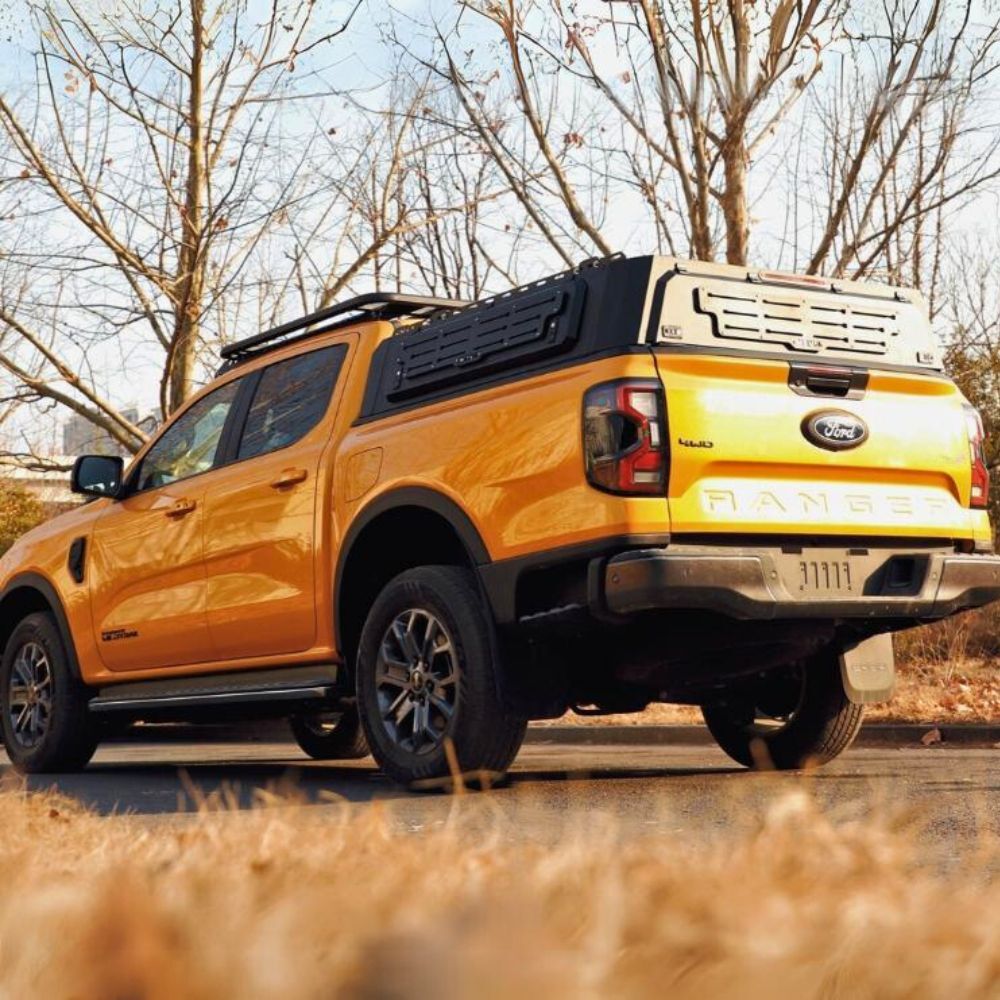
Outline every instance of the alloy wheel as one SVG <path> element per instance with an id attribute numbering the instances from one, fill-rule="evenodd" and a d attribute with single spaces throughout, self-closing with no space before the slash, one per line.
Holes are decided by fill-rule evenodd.
<path id="1" fill-rule="evenodd" d="M 440 620 L 424 608 L 407 609 L 396 616 L 381 640 L 376 665 L 376 696 L 382 724 L 393 742 L 402 749 L 415 754 L 430 753 L 439 746 L 447 734 L 457 709 L 459 685 L 456 653 L 451 637 Z"/>
<path id="2" fill-rule="evenodd" d="M 48 657 L 44 649 L 37 641 L 27 641 L 19 648 L 13 662 L 8 694 L 8 709 L 11 731 L 15 740 L 25 749 L 32 749 L 41 743 L 48 731 L 51 721 L 52 699 L 52 673 Z"/>

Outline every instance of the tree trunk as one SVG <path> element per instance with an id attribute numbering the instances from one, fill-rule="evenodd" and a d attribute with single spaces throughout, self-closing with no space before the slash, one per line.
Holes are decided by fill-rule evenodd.
<path id="1" fill-rule="evenodd" d="M 726 231 L 727 263 L 744 266 L 747 262 L 749 234 L 747 167 L 745 141 L 741 132 L 729 137 L 721 152 L 724 165 L 725 182 L 722 197 L 722 207 Z"/>
<path id="2" fill-rule="evenodd" d="M 749 17 L 744 0 L 732 0 L 729 10 L 733 33 L 733 79 L 729 108 L 724 111 L 726 128 L 720 150 L 724 171 L 724 185 L 722 195 L 722 205 L 726 236 L 728 264 L 746 266 L 749 240 L 747 123 L 751 108 L 749 101 L 749 80 L 752 41 Z"/>
<path id="3" fill-rule="evenodd" d="M 181 246 L 177 279 L 177 294 L 174 330 L 171 346 L 164 406 L 164 417 L 178 408 L 188 397 L 193 387 L 196 355 L 204 290 L 206 262 L 202 254 L 207 171 L 203 116 L 204 0 L 190 0 L 193 42 L 189 78 L 188 127 L 189 145 Z"/>

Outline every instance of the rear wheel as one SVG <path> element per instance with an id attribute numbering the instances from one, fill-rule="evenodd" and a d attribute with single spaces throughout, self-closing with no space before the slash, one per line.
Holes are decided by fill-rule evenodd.
<path id="1" fill-rule="evenodd" d="M 357 709 L 352 706 L 342 711 L 294 716 L 289 721 L 292 732 L 300 748 L 314 760 L 335 760 L 358 759 L 367 756 L 369 752 Z"/>
<path id="2" fill-rule="evenodd" d="M 863 707 L 850 702 L 843 688 L 837 649 L 827 649 L 813 658 L 734 686 L 722 700 L 702 706 L 702 711 L 707 727 L 722 749 L 737 762 L 747 767 L 789 769 L 830 762 L 851 745 L 862 723 Z"/>
<path id="3" fill-rule="evenodd" d="M 71 672 L 60 632 L 51 614 L 39 612 L 29 615 L 15 628 L 5 650 L 0 668 L 0 724 L 6 753 L 17 770 L 28 773 L 63 772 L 78 770 L 87 765 L 98 743 L 96 729 L 88 714 L 88 690 Z"/>
<path id="4" fill-rule="evenodd" d="M 357 664 L 358 701 L 370 748 L 380 766 L 393 779 L 406 785 L 448 778 L 454 769 L 474 780 L 495 780 L 508 769 L 523 741 L 527 720 L 507 713 L 498 694 L 496 648 L 493 627 L 482 602 L 474 577 L 468 570 L 449 566 L 429 566 L 407 571 L 390 582 L 375 601 L 362 631 Z"/>

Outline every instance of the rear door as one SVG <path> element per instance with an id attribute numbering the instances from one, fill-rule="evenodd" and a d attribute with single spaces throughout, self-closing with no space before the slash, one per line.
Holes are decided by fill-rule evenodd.
<path id="1" fill-rule="evenodd" d="M 241 380 L 233 380 L 196 401 L 167 428 L 149 450 L 131 479 L 131 489 L 126 498 L 109 505 L 94 526 L 90 567 L 91 611 L 101 657 L 106 668 L 116 671 L 153 669 L 209 661 L 214 655 L 206 614 L 206 586 L 202 538 L 207 480 L 217 463 L 224 428 L 233 410 Z"/>
<path id="2" fill-rule="evenodd" d="M 349 343 L 340 343 L 281 360 L 253 374 L 240 427 L 234 429 L 231 461 L 213 479 L 205 500 L 204 549 L 207 584 L 207 613 L 209 629 L 217 657 L 227 659 L 281 655 L 305 651 L 315 644 L 317 635 L 316 568 L 318 482 L 322 458 L 328 446 L 340 379 L 349 351 Z"/>

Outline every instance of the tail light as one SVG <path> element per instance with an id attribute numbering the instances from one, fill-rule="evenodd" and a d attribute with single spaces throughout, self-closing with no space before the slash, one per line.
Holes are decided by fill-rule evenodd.
<path id="1" fill-rule="evenodd" d="M 588 390 L 584 397 L 584 448 L 586 475 L 590 484 L 604 491 L 628 495 L 664 495 L 667 479 L 667 456 L 664 396 L 658 380 L 636 379 L 603 383 Z"/>
<path id="2" fill-rule="evenodd" d="M 970 450 L 971 479 L 970 508 L 984 508 L 988 507 L 989 491 L 989 474 L 985 457 L 985 435 L 982 420 L 977 410 L 970 405 L 964 405 Z"/>

